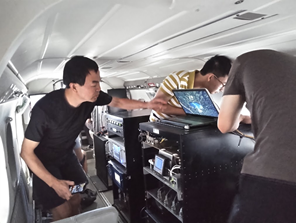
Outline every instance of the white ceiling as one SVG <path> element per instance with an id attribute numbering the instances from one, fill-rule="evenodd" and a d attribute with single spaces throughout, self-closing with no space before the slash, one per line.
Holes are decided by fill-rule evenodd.
<path id="1" fill-rule="evenodd" d="M 73 55 L 84 55 L 95 59 L 99 65 L 102 78 L 108 83 L 109 78 L 125 81 L 167 76 L 172 71 L 183 69 L 191 70 L 200 68 L 209 57 L 218 54 L 226 55 L 232 58 L 250 50 L 264 48 L 274 49 L 296 55 L 296 21 L 295 17 L 296 1 L 292 0 L 161 0 L 62 0 L 58 1 L 40 0 L 38 4 L 33 0 L 22 0 L 24 10 L 18 7 L 17 0 L 0 2 L 1 18 L 1 42 L 10 44 L 2 55 L 0 50 L 1 60 L 10 60 L 30 87 L 35 86 L 35 91 L 42 90 L 46 84 L 43 80 L 42 84 L 38 85 L 39 81 L 45 78 L 51 82 L 56 79 L 62 78 L 62 71 L 65 61 Z M 263 14 L 259 18 L 251 20 L 236 19 L 246 13 L 252 13 Z M 14 27 L 14 33 L 4 23 Z"/>

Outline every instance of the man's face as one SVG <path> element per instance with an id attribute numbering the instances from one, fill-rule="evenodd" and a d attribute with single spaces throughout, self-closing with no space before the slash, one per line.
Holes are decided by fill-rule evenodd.
<path id="1" fill-rule="evenodd" d="M 85 101 L 94 102 L 96 101 L 99 95 L 101 89 L 100 84 L 100 75 L 99 71 L 97 72 L 91 70 L 87 76 L 86 76 L 84 85 L 82 86 L 81 86 L 78 84 L 76 84 L 76 85 L 78 96 L 83 102 Z"/>
<path id="2" fill-rule="evenodd" d="M 217 77 L 216 75 L 212 74 L 210 77 L 209 86 L 207 87 L 209 91 L 211 94 L 221 92 L 219 91 L 223 91 L 228 79 L 228 75 L 224 77 Z"/>

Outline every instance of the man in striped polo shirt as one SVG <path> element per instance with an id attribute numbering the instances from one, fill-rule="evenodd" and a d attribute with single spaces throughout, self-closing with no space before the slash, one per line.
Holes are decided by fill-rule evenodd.
<path id="1" fill-rule="evenodd" d="M 197 70 L 189 72 L 190 71 L 180 71 L 171 73 L 168 77 L 166 77 L 157 92 L 155 98 L 162 99 L 168 103 L 166 105 L 162 105 L 161 112 L 157 112 L 152 110 L 150 117 L 150 121 L 154 122 L 160 119 L 163 119 L 171 117 L 174 115 L 185 115 L 184 111 L 176 98 L 173 93 L 173 89 L 186 89 L 201 88 L 205 88 L 212 94 L 223 90 L 228 78 L 228 74 L 230 70 L 231 66 L 231 61 L 228 57 L 216 55 L 208 60 L 200 71 Z"/>

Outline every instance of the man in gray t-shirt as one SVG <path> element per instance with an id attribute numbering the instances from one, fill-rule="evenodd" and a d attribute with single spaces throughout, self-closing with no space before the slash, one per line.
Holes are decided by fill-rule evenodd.
<path id="1" fill-rule="evenodd" d="M 295 172 L 296 166 L 296 128 L 296 120 L 294 117 L 296 109 L 296 58 L 292 56 L 271 50 L 259 50 L 244 54 L 237 58 L 232 67 L 222 101 L 218 122 L 218 128 L 224 133 L 235 130 L 238 126 L 238 118 L 244 101 L 251 114 L 252 127 L 256 142 L 254 151 L 246 156 L 243 163 L 242 173 L 240 181 L 240 188 L 233 211 L 230 222 L 269 222 L 296 222 L 295 210 L 296 192 L 296 176 Z"/>

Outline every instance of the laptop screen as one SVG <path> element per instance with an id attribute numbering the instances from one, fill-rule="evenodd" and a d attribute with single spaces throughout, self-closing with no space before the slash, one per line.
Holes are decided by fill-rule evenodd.
<path id="1" fill-rule="evenodd" d="M 186 114 L 191 115 L 197 115 L 213 117 L 218 117 L 219 112 L 211 98 L 209 92 L 205 89 L 185 89 L 181 90 L 173 90 L 175 96 L 179 102 L 183 109 Z"/>

